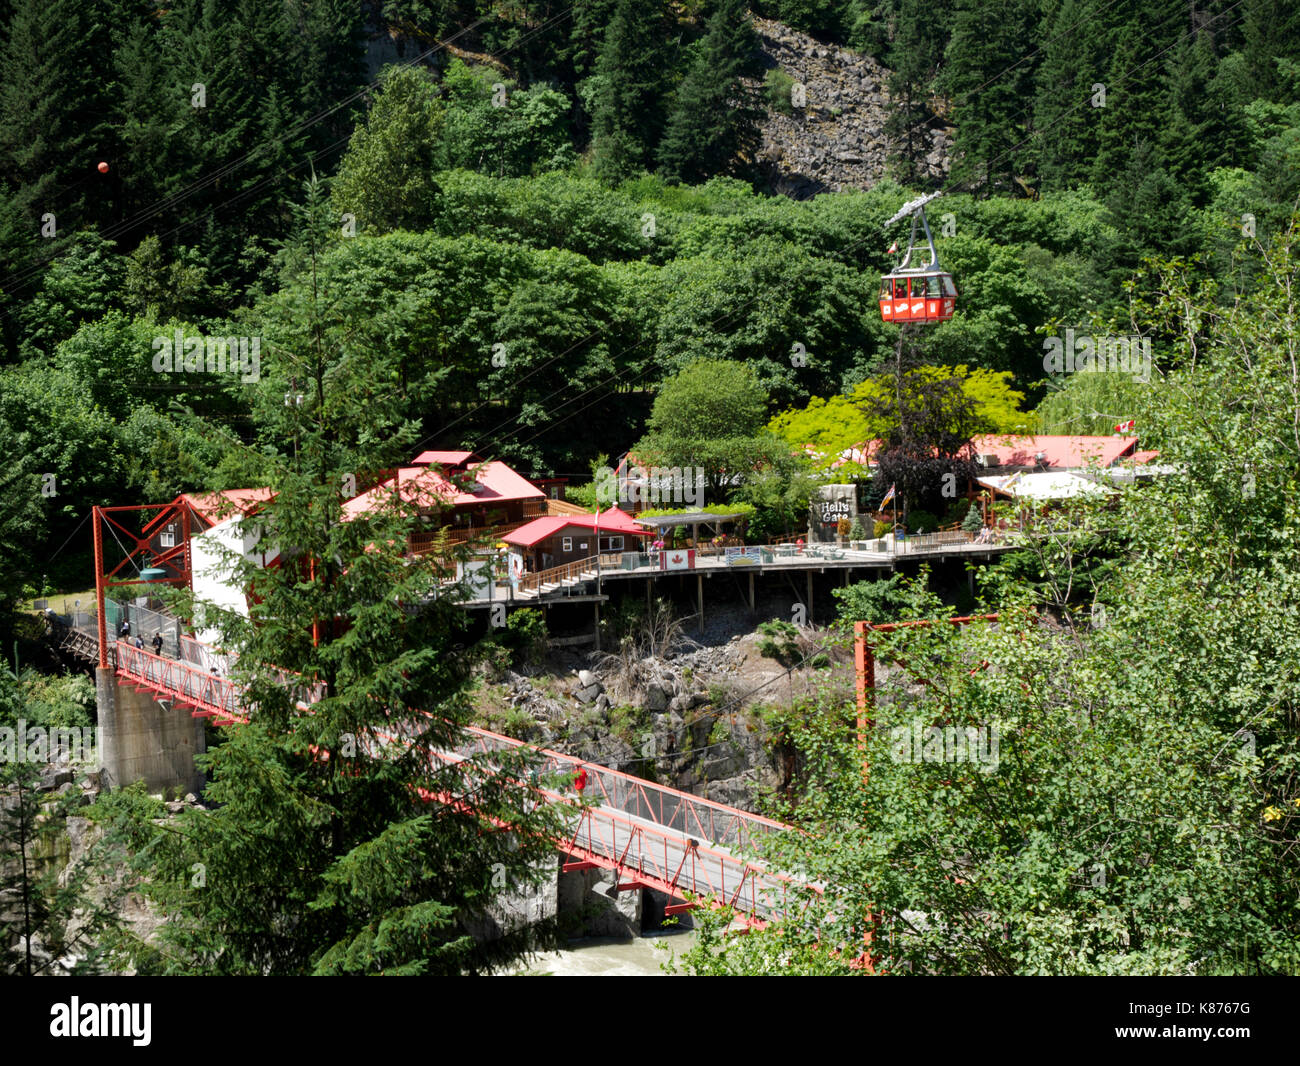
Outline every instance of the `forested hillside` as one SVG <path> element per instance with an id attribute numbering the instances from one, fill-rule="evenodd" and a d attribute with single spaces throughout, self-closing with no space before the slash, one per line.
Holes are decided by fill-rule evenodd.
<path id="1" fill-rule="evenodd" d="M 936 435 L 1015 430 L 1103 434 L 1136 419 L 1142 443 L 1182 475 L 1062 544 L 988 574 L 985 592 L 1019 617 L 1041 610 L 1059 629 L 1008 623 L 978 655 L 1004 666 L 1005 687 L 985 692 L 964 652 L 937 641 L 931 657 L 971 716 L 1002 714 L 1027 736 L 991 799 L 977 777 L 953 787 L 882 772 L 866 823 L 855 748 L 816 740 L 847 729 L 844 705 L 799 707 L 809 807 L 784 813 L 843 829 L 844 859 L 793 850 L 790 861 L 875 892 L 841 901 L 864 925 L 957 891 L 949 867 L 924 866 L 950 824 L 969 834 L 970 886 L 994 884 L 987 898 L 936 903 L 907 964 L 948 972 L 1233 972 L 1240 968 L 1295 970 L 1295 672 L 1296 387 L 1294 290 L 1300 198 L 1300 4 L 1274 0 L 174 0 L 0 0 L 0 454 L 0 645 L 33 636 L 32 597 L 90 586 L 92 506 L 166 501 L 185 491 L 274 485 L 304 524 L 293 533 L 322 567 L 310 601 L 285 570 L 267 581 L 296 644 L 270 629 L 250 643 L 264 659 L 342 687 L 342 711 L 319 727 L 331 744 L 372 710 L 375 685 L 453 704 L 468 683 L 456 625 L 439 615 L 416 632 L 395 605 L 437 592 L 399 558 L 353 567 L 378 544 L 405 544 L 404 528 L 367 538 L 305 519 L 338 514 L 340 476 L 365 483 L 427 448 L 468 450 L 536 477 L 565 476 L 581 500 L 594 469 L 647 442 L 687 464 L 709 449 L 711 505 L 746 507 L 764 540 L 806 521 L 815 463 L 902 427 L 904 401 L 961 409 Z M 326 887 L 301 888 L 292 855 L 277 874 L 301 921 L 326 931 L 268 962 L 258 916 L 237 905 L 238 937 L 201 942 L 235 972 L 376 972 L 370 914 L 334 883 L 372 875 L 390 852 L 351 853 L 390 828 L 350 791 L 356 835 L 302 859 Z M 952 319 L 906 332 L 883 320 L 877 296 L 909 233 L 892 215 L 923 193 L 939 256 L 959 290 Z M 1141 338 L 1154 354 L 1150 376 L 1049 372 L 1044 352 L 1067 332 Z M 281 793 L 258 769 L 308 750 L 272 731 L 222 747 L 228 789 L 254 824 Z M 354 661 L 314 639 L 320 618 L 348 617 L 354 596 L 378 602 L 374 641 Z M 696 971 L 780 971 L 787 949 L 759 938 L 731 957 L 705 936 Z M 399 962 L 426 966 L 417 939 L 487 893 L 469 874 L 434 915 L 415 916 Z M 244 358 L 219 367 L 180 359 L 187 338 L 242 339 Z M 1125 871 L 1115 898 L 1078 894 L 1073 872 L 1096 859 Z M 212 844 L 249 885 L 263 874 L 235 833 Z M 1219 758 L 1244 729 L 1270 763 L 1260 774 Z M 464 827 L 416 882 L 429 893 L 477 830 Z M 736 426 L 672 416 L 717 392 Z M 392 771 L 383 801 L 405 817 L 408 781 Z M 196 855 L 179 844 L 164 857 L 176 886 Z M 1151 764 L 1186 756 L 1187 766 L 1152 790 Z M 1071 728 L 1096 713 L 1110 730 L 1075 745 Z M 1092 833 L 1123 799 L 1118 843 Z M 920 587 L 908 602 L 919 617 L 947 609 Z M 410 915 L 399 884 L 375 913 Z M 201 952 L 154 966 L 202 971 Z M 896 479 L 880 476 L 867 494 L 877 506 Z M 411 657 L 400 670 L 385 658 L 388 639 Z M 457 941 L 435 967 L 457 973 Z M 820 953 L 809 969 L 848 967 Z M 1189 695 L 1172 707 L 1169 676 Z"/>
<path id="2" fill-rule="evenodd" d="M 0 11 L 0 334 L 5 364 L 0 419 L 7 452 L 24 458 L 6 477 L 27 503 L 3 530 L 63 544 L 92 504 L 168 497 L 180 489 L 249 483 L 258 473 L 225 463 L 231 437 L 279 451 L 284 435 L 256 415 L 294 379 L 276 321 L 307 284 L 324 285 L 349 326 L 396 356 L 421 439 L 497 455 L 541 473 L 583 474 L 596 454 L 623 450 L 637 437 L 657 383 L 700 354 L 743 360 L 755 367 L 776 411 L 849 388 L 872 373 L 894 341 L 872 305 L 878 274 L 888 263 L 883 222 L 915 188 L 889 183 L 800 202 L 770 195 L 771 163 L 755 154 L 764 114 L 814 124 L 829 100 L 790 106 L 791 76 L 763 67 L 744 5 L 582 0 L 577 3 L 179 3 L 167 9 L 121 0 L 18 2 Z M 1202 270 L 1221 270 L 1248 213 L 1260 231 L 1278 227 L 1300 191 L 1296 10 L 1280 0 L 1185 4 L 851 2 L 846 4 L 765 3 L 754 10 L 875 58 L 888 67 L 890 170 L 904 184 L 921 176 L 928 128 L 955 125 L 956 145 L 940 251 L 962 289 L 962 315 L 925 335 L 921 361 L 1008 370 L 1033 402 L 1042 396 L 1040 327 L 1126 321 L 1129 281 L 1146 255 L 1204 256 Z M 150 338 L 175 332 L 264 337 L 259 382 L 154 373 Z M 305 276 L 295 207 L 317 180 L 334 219 L 318 278 Z M 30 561 L 7 576 L 10 596 L 42 578 Z M 28 491 L 43 473 L 55 476 L 55 498 Z"/>

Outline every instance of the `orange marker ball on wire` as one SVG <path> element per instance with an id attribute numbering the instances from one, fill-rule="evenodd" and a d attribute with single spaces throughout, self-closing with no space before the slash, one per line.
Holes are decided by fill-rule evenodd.
<path id="1" fill-rule="evenodd" d="M 101 174 L 107 174 L 109 170 L 109 164 L 105 161 L 100 161 L 97 168 Z"/>

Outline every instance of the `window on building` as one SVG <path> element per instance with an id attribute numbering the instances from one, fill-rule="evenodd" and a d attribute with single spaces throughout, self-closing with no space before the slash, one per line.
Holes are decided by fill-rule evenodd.
<path id="1" fill-rule="evenodd" d="M 620 535 L 601 538 L 601 551 L 606 552 L 623 551 L 624 538 Z"/>
<path id="2" fill-rule="evenodd" d="M 175 529 L 174 525 L 169 525 L 160 535 L 160 547 L 165 548 L 170 548 L 175 546 Z"/>
<path id="3" fill-rule="evenodd" d="M 569 537 L 562 538 L 562 551 L 566 553 L 572 552 L 573 548 L 573 539 Z"/>

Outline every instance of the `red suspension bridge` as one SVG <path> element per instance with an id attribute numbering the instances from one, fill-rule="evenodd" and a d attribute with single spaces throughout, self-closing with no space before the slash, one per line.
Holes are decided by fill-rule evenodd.
<path id="1" fill-rule="evenodd" d="M 434 753 L 448 763 L 473 759 L 490 771 L 493 753 L 527 748 L 537 758 L 537 780 L 582 780 L 582 803 L 575 803 L 575 792 L 538 783 L 530 786 L 544 802 L 555 804 L 562 813 L 564 832 L 553 840 L 558 850 L 570 857 L 564 871 L 599 868 L 614 872 L 618 890 L 653 889 L 675 899 L 666 912 L 677 913 L 695 905 L 685 898 L 724 900 L 757 921 L 784 915 L 792 882 L 749 857 L 760 840 L 791 829 L 782 823 L 551 750 L 534 748 L 521 741 L 469 726 L 455 752 Z M 208 663 L 225 661 L 188 636 L 180 639 L 177 658 L 162 656 L 123 640 L 101 646 L 102 628 L 88 620 L 69 629 L 63 645 L 78 655 L 112 668 L 119 680 L 224 726 L 248 721 L 239 684 Z M 300 706 L 309 706 L 320 694 L 285 674 L 282 683 L 296 687 Z"/>

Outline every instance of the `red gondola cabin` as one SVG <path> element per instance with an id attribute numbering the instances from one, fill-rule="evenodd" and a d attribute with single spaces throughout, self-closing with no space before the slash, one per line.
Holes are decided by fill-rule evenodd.
<path id="1" fill-rule="evenodd" d="M 882 277 L 879 300 L 882 319 L 887 322 L 910 323 L 924 323 L 946 321 L 953 316 L 957 294 L 951 275 L 941 272 L 934 273 L 892 274 Z"/>

